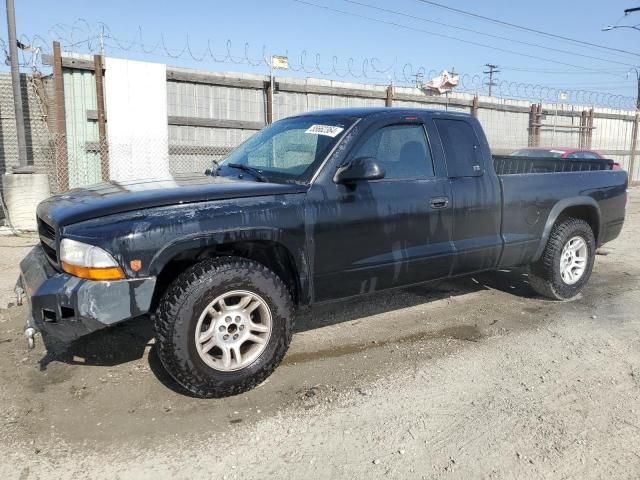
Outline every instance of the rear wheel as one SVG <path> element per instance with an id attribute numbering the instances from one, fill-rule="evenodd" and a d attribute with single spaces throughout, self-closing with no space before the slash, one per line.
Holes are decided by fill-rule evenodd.
<path id="1" fill-rule="evenodd" d="M 159 356 L 168 373 L 181 385 L 198 397 L 221 397 L 240 393 L 255 387 L 270 375 L 284 357 L 291 339 L 293 311 L 291 296 L 286 286 L 278 276 L 260 263 L 237 257 L 221 257 L 203 262 L 189 269 L 177 278 L 161 300 L 155 320 Z"/>
<path id="2" fill-rule="evenodd" d="M 556 224 L 553 228 L 546 246 L 540 259 L 530 266 L 530 284 L 537 293 L 553 299 L 562 300 L 570 299 L 578 295 L 589 280 L 593 267 L 595 256 L 595 240 L 593 232 L 588 223 L 583 220 L 570 218 Z"/>

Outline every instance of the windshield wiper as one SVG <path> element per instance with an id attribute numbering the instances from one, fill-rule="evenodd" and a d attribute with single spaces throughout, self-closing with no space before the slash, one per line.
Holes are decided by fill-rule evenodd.
<path id="1" fill-rule="evenodd" d="M 220 166 L 218 161 L 214 159 L 212 159 L 212 162 L 215 168 L 211 169 L 207 168 L 205 171 L 205 175 L 217 176 Z"/>
<path id="2" fill-rule="evenodd" d="M 225 165 L 226 166 L 241 170 L 249 173 L 253 175 L 258 181 L 268 183 L 268 179 L 260 170 L 250 166 L 244 164 L 234 163 L 230 163 Z"/>

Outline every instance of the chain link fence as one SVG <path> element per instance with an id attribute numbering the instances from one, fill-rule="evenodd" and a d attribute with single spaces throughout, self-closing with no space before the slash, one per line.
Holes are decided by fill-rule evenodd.
<path id="1" fill-rule="evenodd" d="M 51 166 L 52 151 L 56 148 L 51 142 L 52 138 L 47 123 L 49 112 L 41 78 L 36 76 L 28 75 L 20 75 L 26 142 L 26 152 L 28 164 L 34 166 L 36 173 L 48 173 Z M 13 168 L 18 166 L 18 147 L 13 94 L 11 82 L 11 76 L 7 73 L 0 73 L 0 173 L 11 172 Z"/>
<path id="2" fill-rule="evenodd" d="M 166 179 L 189 174 L 202 174 L 229 153 L 235 145 L 206 145 L 196 142 L 160 146 L 156 140 L 133 137 L 120 143 L 86 142 L 84 149 L 70 148 L 65 138 L 52 134 L 38 146 L 41 152 L 43 173 L 48 173 L 51 193 L 62 193 L 70 189 L 88 186 L 113 179 L 119 181 L 154 178 Z M 144 156 L 139 155 L 141 151 L 145 152 Z"/>

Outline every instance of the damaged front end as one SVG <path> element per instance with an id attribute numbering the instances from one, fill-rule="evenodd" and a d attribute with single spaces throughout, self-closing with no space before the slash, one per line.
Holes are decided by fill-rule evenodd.
<path id="1" fill-rule="evenodd" d="M 30 312 L 25 331 L 29 348 L 33 348 L 35 335 L 39 331 L 44 337 L 49 336 L 66 343 L 105 327 L 149 313 L 156 282 L 155 277 L 109 281 L 97 281 L 82 279 L 56 270 L 51 264 L 41 246 L 36 246 L 20 263 L 21 272 L 16 289 L 18 304 L 26 297 L 30 307 Z"/>

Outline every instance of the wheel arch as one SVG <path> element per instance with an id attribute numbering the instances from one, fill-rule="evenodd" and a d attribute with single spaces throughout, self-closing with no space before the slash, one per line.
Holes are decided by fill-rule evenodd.
<path id="1" fill-rule="evenodd" d="M 298 249 L 298 259 L 290 245 L 285 244 L 271 229 L 267 231 L 254 231 L 250 233 L 246 231 L 241 235 L 231 237 L 223 232 L 183 239 L 169 245 L 156 254 L 151 264 L 150 273 L 158 278 L 156 290 L 154 297 L 155 306 L 170 283 L 183 271 L 195 264 L 208 258 L 223 256 L 234 256 L 253 260 L 264 265 L 278 275 L 289 288 L 295 305 L 304 303 L 306 283 L 306 270 L 304 261 L 299 256 L 303 253 Z"/>
<path id="2" fill-rule="evenodd" d="M 601 235 L 601 214 L 599 205 L 592 197 L 584 196 L 563 199 L 556 203 L 549 213 L 542 235 L 540 244 L 533 259 L 535 262 L 540 258 L 549 239 L 552 228 L 559 222 L 567 218 L 577 218 L 586 221 L 592 229 L 596 242 L 598 246 Z"/>

